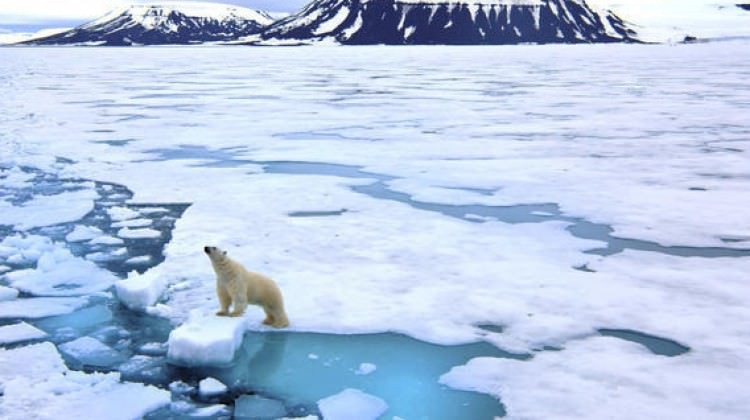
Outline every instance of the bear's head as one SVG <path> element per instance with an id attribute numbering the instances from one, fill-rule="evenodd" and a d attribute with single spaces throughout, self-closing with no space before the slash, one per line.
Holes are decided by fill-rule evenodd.
<path id="1" fill-rule="evenodd" d="M 227 254 L 227 252 L 217 247 L 211 246 L 205 246 L 204 251 L 208 256 L 211 259 L 212 263 L 220 262 L 224 260 Z"/>

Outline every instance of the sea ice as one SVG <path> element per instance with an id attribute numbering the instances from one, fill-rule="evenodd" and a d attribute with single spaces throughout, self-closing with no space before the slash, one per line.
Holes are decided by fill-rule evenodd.
<path id="1" fill-rule="evenodd" d="M 134 271 L 129 274 L 127 279 L 116 282 L 115 287 L 118 299 L 130 309 L 142 310 L 155 304 L 161 296 L 166 286 L 166 279 L 154 270 L 150 270 L 143 274 L 139 274 Z"/>
<path id="2" fill-rule="evenodd" d="M 131 220 L 126 220 L 118 222 L 112 223 L 112 227 L 120 228 L 127 227 L 134 228 L 151 226 L 154 222 L 150 219 L 129 219 Z"/>
<path id="3" fill-rule="evenodd" d="M 59 348 L 62 353 L 74 359 L 81 365 L 104 367 L 110 367 L 117 363 L 125 361 L 124 355 L 94 338 L 86 336 L 60 345 Z"/>
<path id="4" fill-rule="evenodd" d="M 118 231 L 117 236 L 128 239 L 160 238 L 161 236 L 161 232 L 157 230 L 148 228 L 139 228 L 133 229 L 125 227 Z"/>
<path id="5" fill-rule="evenodd" d="M 355 418 L 365 420 L 372 419 L 376 419 L 388 409 L 388 405 L 381 399 L 375 396 L 367 394 L 359 390 L 350 388 L 336 394 L 318 401 L 318 406 L 324 419 L 329 420 L 347 420 Z"/>
<path id="6" fill-rule="evenodd" d="M 70 313 L 84 306 L 88 303 L 88 299 L 81 297 L 42 297 L 38 298 L 26 298 L 0 302 L 0 318 L 40 318 Z"/>
<path id="7" fill-rule="evenodd" d="M 137 218 L 140 214 L 140 213 L 125 207 L 111 207 L 106 210 L 111 220 L 117 222 Z"/>
<path id="8" fill-rule="evenodd" d="M 88 243 L 92 245 L 120 245 L 124 243 L 122 239 L 110 236 L 99 236 L 90 240 Z"/>
<path id="9" fill-rule="evenodd" d="M 24 322 L 4 326 L 0 326 L 0 344 L 12 344 L 17 342 L 41 339 L 47 337 L 46 333 L 31 325 Z"/>
<path id="10" fill-rule="evenodd" d="M 4 286 L 0 285 L 0 302 L 9 300 L 13 300 L 16 299 L 19 293 L 17 289 Z"/>
<path id="11" fill-rule="evenodd" d="M 234 417 L 240 419 L 267 418 L 279 418 L 285 416 L 287 412 L 282 402 L 257 395 L 241 395 L 235 402 Z"/>
<path id="12" fill-rule="evenodd" d="M 29 201 L 17 206 L 0 199 L 0 225 L 13 225 L 15 230 L 24 231 L 39 227 L 52 225 L 79 220 L 94 209 L 94 200 L 99 197 L 94 189 L 85 189 L 77 191 L 70 191 L 52 195 L 36 195 Z"/>
<path id="13" fill-rule="evenodd" d="M 377 369 L 377 365 L 370 363 L 361 363 L 357 370 L 356 369 L 355 374 L 360 375 L 368 375 L 373 372 Z"/>
<path id="14" fill-rule="evenodd" d="M 113 274 L 91 262 L 74 256 L 65 248 L 56 244 L 53 250 L 43 252 L 38 259 L 36 269 L 28 269 L 20 270 L 7 274 L 6 277 L 10 285 L 18 289 L 32 294 L 36 296 L 71 296 L 87 294 L 108 289 L 117 279 Z"/>
<path id="15" fill-rule="evenodd" d="M 219 365 L 226 364 L 232 361 L 236 349 L 240 347 L 244 333 L 248 326 L 248 319 L 241 317 L 236 318 L 230 317 L 221 317 L 213 315 L 202 316 L 196 315 L 189 321 L 173 330 L 169 336 L 168 356 L 171 361 L 187 365 Z"/>
<path id="16" fill-rule="evenodd" d="M 65 240 L 69 242 L 79 242 L 93 239 L 101 236 L 103 233 L 99 228 L 91 226 L 81 225 L 76 225 L 72 231 L 66 235 Z"/>
<path id="17" fill-rule="evenodd" d="M 141 417 L 145 414 L 169 403 L 170 393 L 152 386 L 145 386 L 141 384 L 121 382 L 119 373 L 104 374 L 100 373 L 88 374 L 81 372 L 68 370 L 53 344 L 48 342 L 9 350 L 0 349 L 0 378 L 2 378 L 3 401 L 0 405 L 0 417 L 11 419 L 35 417 L 41 419 L 58 419 L 62 415 L 71 418 L 104 418 L 118 420 L 128 420 Z"/>
<path id="18" fill-rule="evenodd" d="M 204 379 L 199 382 L 199 393 L 202 397 L 206 398 L 216 396 L 224 393 L 228 390 L 227 386 L 222 383 L 218 380 L 214 378 L 209 377 Z"/>

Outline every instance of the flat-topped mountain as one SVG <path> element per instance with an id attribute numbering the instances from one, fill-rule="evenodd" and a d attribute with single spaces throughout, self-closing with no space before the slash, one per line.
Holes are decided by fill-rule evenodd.
<path id="1" fill-rule="evenodd" d="M 583 0 L 315 0 L 299 12 L 276 22 L 263 31 L 259 37 L 266 43 L 329 39 L 345 44 L 492 44 L 621 42 L 636 41 L 635 32 L 621 19 L 612 12 L 592 8 Z"/>

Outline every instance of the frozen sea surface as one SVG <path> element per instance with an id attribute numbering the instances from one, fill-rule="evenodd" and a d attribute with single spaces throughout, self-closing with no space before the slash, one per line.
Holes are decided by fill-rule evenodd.
<path id="1" fill-rule="evenodd" d="M 443 392 L 471 395 L 492 412 L 522 418 L 745 418 L 750 408 L 744 385 L 750 374 L 750 283 L 749 157 L 750 65 L 746 42 L 678 46 L 602 45 L 595 46 L 284 48 L 0 49 L 0 260 L 3 327 L 25 322 L 49 335 L 24 336 L 57 344 L 68 367 L 160 386 L 181 377 L 191 383 L 172 385 L 170 406 L 155 392 L 152 417 L 203 412 L 225 415 L 237 407 L 284 407 L 295 415 L 319 414 L 321 404 L 343 410 L 353 404 L 397 414 L 408 391 L 424 390 L 431 398 Z M 198 331 L 217 309 L 212 271 L 201 247 L 218 244 L 249 268 L 272 276 L 283 289 L 292 326 L 284 355 L 314 355 L 298 362 L 282 357 L 278 364 L 320 377 L 323 352 L 306 350 L 319 340 L 345 355 L 357 347 L 345 339 L 351 333 L 375 341 L 361 351 L 387 345 L 393 336 L 438 346 L 428 375 L 413 375 L 399 365 L 419 353 L 407 345 L 394 346 L 394 359 L 356 358 L 321 384 L 319 395 L 283 394 L 273 380 L 297 376 L 279 369 L 265 383 L 241 364 L 247 349 L 278 338 L 261 327 L 262 311 L 252 307 L 228 334 L 251 332 L 227 348 L 230 367 L 208 369 L 203 377 L 166 363 L 166 354 L 186 349 L 164 347 L 171 324 L 112 303 L 109 273 L 129 280 L 117 283 L 120 296 L 130 307 Z M 199 401 L 188 391 L 207 375 L 226 382 L 228 394 L 217 401 Z M 3 329 L 14 352 L 29 348 L 14 327 Z M 454 349 L 473 344 L 493 349 L 446 358 Z M 55 274 L 62 264 L 89 275 L 71 278 Z M 211 339 L 191 344 L 211 347 Z M 134 332 L 153 324 L 151 333 Z M 425 388 L 406 385 L 425 380 Z"/>

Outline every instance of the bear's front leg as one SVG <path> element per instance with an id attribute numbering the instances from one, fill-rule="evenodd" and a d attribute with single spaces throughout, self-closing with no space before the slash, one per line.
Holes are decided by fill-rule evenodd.
<path id="1" fill-rule="evenodd" d="M 234 303 L 234 309 L 229 315 L 229 316 L 234 317 L 238 317 L 243 315 L 246 308 L 248 304 L 247 305 L 247 300 L 243 298 L 239 298 L 241 299 L 237 299 Z"/>
<path id="2" fill-rule="evenodd" d="M 220 310 L 215 315 L 222 316 L 227 316 L 228 314 L 229 307 L 231 303 L 231 297 L 229 293 L 224 288 L 217 285 L 217 295 L 219 300 L 220 306 Z"/>

